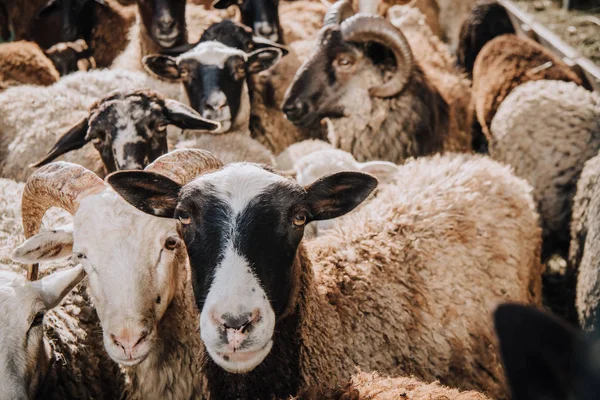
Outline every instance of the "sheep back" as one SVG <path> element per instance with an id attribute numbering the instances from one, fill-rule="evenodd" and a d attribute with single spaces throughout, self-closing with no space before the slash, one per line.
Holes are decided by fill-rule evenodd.
<path id="1" fill-rule="evenodd" d="M 582 85 L 581 79 L 572 71 L 562 61 L 539 44 L 530 39 L 518 37 L 514 35 L 502 35 L 488 42 L 481 50 L 475 62 L 473 69 L 473 86 L 472 95 L 473 103 L 472 108 L 483 133 L 489 142 L 491 140 L 490 125 L 500 105 L 513 89 L 526 82 L 540 80 L 557 80 L 573 82 Z"/>
<path id="2" fill-rule="evenodd" d="M 273 166 L 275 163 L 273 155 L 270 150 L 246 134 L 234 132 L 220 135 L 202 134 L 195 138 L 182 141 L 176 145 L 176 149 L 189 148 L 197 148 L 206 150 L 211 152 L 225 164 L 235 162 L 243 162 L 245 161 Z"/>
<path id="3" fill-rule="evenodd" d="M 549 247 L 568 246 L 572 202 L 576 189 L 576 183 L 585 162 L 598 153 L 600 146 L 600 97 L 571 82 L 553 81 L 542 80 L 523 84 L 512 91 L 500 106 L 491 126 L 492 138 L 490 145 L 490 154 L 494 159 L 512 166 L 516 174 L 530 182 L 534 189 L 534 195 L 542 220 L 542 225 Z"/>
<path id="4" fill-rule="evenodd" d="M 21 41 L 0 44 L 0 91 L 7 89 L 8 87 L 26 84 L 46 86 L 57 82 L 60 77 L 59 73 L 52 62 L 44 53 L 38 45 L 32 42 Z"/>
<path id="5" fill-rule="evenodd" d="M 394 183 L 380 188 L 375 198 L 355 212 L 348 214 L 327 234 L 306 243 L 306 249 L 312 261 L 316 290 L 306 295 L 302 329 L 301 366 L 304 388 L 324 383 L 337 384 L 350 378 L 349 366 L 357 365 L 364 370 L 376 370 L 390 375 L 413 376 L 426 381 L 440 380 L 442 384 L 457 388 L 487 392 L 493 398 L 508 398 L 493 328 L 492 313 L 498 304 L 506 301 L 540 304 L 542 266 L 540 262 L 541 234 L 530 187 L 525 181 L 514 176 L 509 168 L 488 158 L 466 155 L 438 155 L 409 161 L 400 170 Z"/>

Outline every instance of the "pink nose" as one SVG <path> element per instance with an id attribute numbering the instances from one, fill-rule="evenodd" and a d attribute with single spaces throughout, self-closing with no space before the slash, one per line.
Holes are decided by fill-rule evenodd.
<path id="1" fill-rule="evenodd" d="M 127 358 L 131 359 L 135 358 L 135 352 L 139 347 L 143 343 L 148 339 L 150 333 L 151 332 L 145 329 L 137 331 L 133 329 L 123 329 L 119 335 L 110 334 L 110 336 L 113 341 L 115 345 L 119 346 L 123 351 Z"/>
<path id="2" fill-rule="evenodd" d="M 248 337 L 249 329 L 260 320 L 260 311 L 256 308 L 253 312 L 234 316 L 228 313 L 224 313 L 219 316 L 215 313 L 211 313 L 213 322 L 217 325 L 219 325 L 225 329 L 227 340 L 227 347 L 229 351 L 235 351 L 239 349 L 242 344 Z"/>

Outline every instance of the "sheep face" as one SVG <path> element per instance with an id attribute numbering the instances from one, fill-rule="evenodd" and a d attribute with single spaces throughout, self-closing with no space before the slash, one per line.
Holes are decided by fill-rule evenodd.
<path id="1" fill-rule="evenodd" d="M 140 15 L 145 28 L 154 42 L 166 49 L 182 44 L 186 42 L 186 31 L 185 12 L 186 0 L 138 0 L 138 6 Z"/>
<path id="2" fill-rule="evenodd" d="M 144 360 L 156 344 L 160 322 L 173 297 L 179 282 L 185 278 L 187 258 L 176 220 L 149 217 L 130 206 L 111 190 L 107 189 L 101 193 L 84 197 L 74 217 L 74 228 L 71 234 L 61 231 L 43 232 L 29 239 L 14 251 L 13 258 L 24 263 L 36 263 L 46 261 L 54 257 L 70 254 L 81 263 L 89 279 L 90 293 L 103 329 L 104 344 L 107 352 L 113 360 L 124 365 L 134 365 Z"/>
<path id="3" fill-rule="evenodd" d="M 91 141 L 100 154 L 106 170 L 110 172 L 122 169 L 141 169 L 168 151 L 166 129 L 171 124 L 183 129 L 189 128 L 215 130 L 219 125 L 206 120 L 184 104 L 163 98 L 155 92 L 142 90 L 125 93 L 115 93 L 101 100 L 91 108 L 89 116 L 83 119 L 60 138 L 44 159 L 34 166 L 44 165 L 66 152 L 80 148 Z"/>
<path id="4" fill-rule="evenodd" d="M 127 201 L 144 211 L 154 215 L 174 217 L 181 222 L 192 271 L 192 280 L 197 307 L 201 310 L 200 323 L 201 337 L 212 360 L 228 372 L 237 373 L 249 372 L 263 362 L 276 339 L 275 328 L 278 319 L 284 318 L 295 309 L 300 282 L 300 271 L 296 253 L 308 222 L 338 217 L 350 211 L 363 201 L 375 187 L 377 182 L 372 176 L 356 172 L 347 172 L 331 175 L 307 187 L 265 169 L 259 165 L 234 162 L 215 172 L 202 175 L 183 187 L 163 176 L 143 171 L 122 171 L 109 176 L 108 181 Z"/>
<path id="5" fill-rule="evenodd" d="M 60 303 L 64 297 L 85 275 L 80 265 L 75 268 L 55 273 L 35 282 L 26 281 L 22 276 L 7 272 L 0 272 L 0 342 L 0 398 L 23 400 L 35 398 L 37 390 L 49 366 L 49 348 L 44 344 L 43 321 L 46 312 Z"/>
<path id="6" fill-rule="evenodd" d="M 36 14 L 30 25 L 29 32 L 31 39 L 37 43 L 43 48 L 48 48 L 57 43 L 66 42 L 73 42 L 81 38 L 89 40 L 94 23 L 95 6 L 106 6 L 104 0 L 49 0 Z"/>
<path id="7" fill-rule="evenodd" d="M 279 18 L 279 9 L 278 11 L 279 0 L 220 0 L 215 2 L 214 7 L 218 9 L 224 9 L 234 4 L 239 7 L 243 24 L 247 26 L 252 27 L 255 34 L 266 39 L 279 43 L 283 43 L 283 36 Z"/>
<path id="8" fill-rule="evenodd" d="M 61 76 L 63 76 L 79 70 L 83 71 L 87 71 L 96 67 L 95 59 L 84 40 L 80 39 L 73 43 L 59 43 L 44 51 L 46 55 L 52 62 Z"/>
<path id="9" fill-rule="evenodd" d="M 168 56 L 148 56 L 144 58 L 144 65 L 152 73 L 170 81 L 182 83 L 190 105 L 204 117 L 221 123 L 220 133 L 247 127 L 250 110 L 250 102 L 246 77 L 251 74 L 255 74 L 267 69 L 279 61 L 282 54 L 280 50 L 272 48 L 258 50 L 252 53 L 247 54 L 240 50 L 228 47 L 221 43 L 211 41 L 201 43 L 193 49 L 176 58 Z"/>
<path id="10" fill-rule="evenodd" d="M 319 38 L 319 44 L 315 51 L 298 71 L 294 80 L 286 94 L 282 108 L 288 119 L 297 126 L 307 127 L 326 117 L 337 118 L 342 117 L 347 113 L 346 104 L 356 104 L 358 99 L 369 101 L 370 80 L 365 78 L 375 68 L 372 62 L 362 49 L 355 45 L 344 41 L 339 27 L 329 27 L 324 29 Z"/>

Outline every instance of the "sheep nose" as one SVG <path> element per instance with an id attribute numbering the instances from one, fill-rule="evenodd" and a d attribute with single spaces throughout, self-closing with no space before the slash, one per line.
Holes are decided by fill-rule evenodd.
<path id="1" fill-rule="evenodd" d="M 206 109 L 216 111 L 218 111 L 224 108 L 227 104 L 227 99 L 224 93 L 220 92 L 213 92 L 207 99 L 205 103 Z"/>
<path id="2" fill-rule="evenodd" d="M 268 23 L 264 22 L 266 23 L 262 23 L 258 24 L 258 28 L 257 30 L 260 35 L 264 37 L 267 37 L 271 35 L 274 31 L 273 27 Z"/>
<path id="3" fill-rule="evenodd" d="M 158 20 L 160 29 L 163 33 L 167 33 L 171 31 L 175 26 L 175 20 L 169 14 L 165 13 L 160 17 L 159 22 Z"/>
<path id="4" fill-rule="evenodd" d="M 239 349 L 248 336 L 250 330 L 255 323 L 259 321 L 260 313 L 259 309 L 255 309 L 253 312 L 245 313 L 238 315 L 234 315 L 227 313 L 217 316 L 212 312 L 213 322 L 225 329 L 227 340 L 227 346 L 231 352 Z"/>
<path id="5" fill-rule="evenodd" d="M 298 100 L 294 102 L 289 102 L 283 105 L 283 111 L 288 119 L 288 120 L 292 121 L 297 121 L 301 119 L 306 116 L 309 112 L 309 107 L 308 103 L 303 101 Z"/>
<path id="6" fill-rule="evenodd" d="M 142 344 L 148 340 L 150 333 L 150 331 L 146 329 L 142 329 L 138 331 L 131 329 L 123 329 L 119 335 L 111 334 L 110 336 L 115 345 L 121 348 L 125 354 L 130 360 L 134 358 L 133 354 L 136 349 Z"/>

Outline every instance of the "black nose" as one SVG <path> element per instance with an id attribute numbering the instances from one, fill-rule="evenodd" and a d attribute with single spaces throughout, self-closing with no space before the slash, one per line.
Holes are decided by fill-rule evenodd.
<path id="1" fill-rule="evenodd" d="M 243 331 L 246 327 L 252 323 L 254 319 L 253 314 L 249 313 L 244 315 L 234 316 L 230 314 L 226 314 L 222 315 L 221 319 L 223 323 L 223 325 L 226 329 L 241 330 Z"/>
<path id="2" fill-rule="evenodd" d="M 297 121 L 303 118 L 309 113 L 310 109 L 308 103 L 300 100 L 297 100 L 293 102 L 288 102 L 283 106 L 283 110 L 287 117 L 291 121 Z"/>

